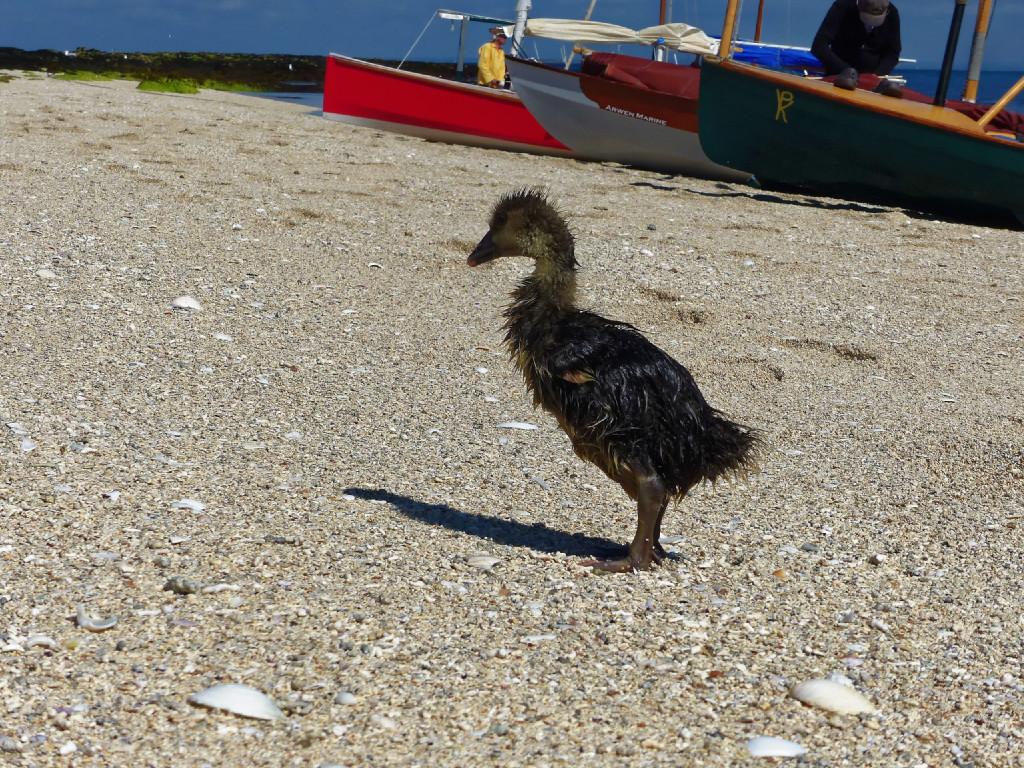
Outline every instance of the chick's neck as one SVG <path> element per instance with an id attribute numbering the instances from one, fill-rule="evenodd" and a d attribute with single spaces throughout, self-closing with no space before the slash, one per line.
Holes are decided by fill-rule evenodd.
<path id="1" fill-rule="evenodd" d="M 531 310 L 544 313 L 553 311 L 571 312 L 576 310 L 575 300 L 576 288 L 576 263 L 572 235 L 562 226 L 554 232 L 534 231 L 524 244 L 524 251 L 534 257 L 535 265 L 533 273 L 521 282 L 513 294 L 514 301 L 507 314 L 532 314 Z"/>

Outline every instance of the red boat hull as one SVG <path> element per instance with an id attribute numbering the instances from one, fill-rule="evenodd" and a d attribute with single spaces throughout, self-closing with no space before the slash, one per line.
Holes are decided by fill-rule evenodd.
<path id="1" fill-rule="evenodd" d="M 376 128 L 431 140 L 521 152 L 570 156 L 575 154 L 544 130 L 514 93 L 400 70 L 331 53 L 327 60 L 323 111 L 325 117 L 352 124 Z"/>

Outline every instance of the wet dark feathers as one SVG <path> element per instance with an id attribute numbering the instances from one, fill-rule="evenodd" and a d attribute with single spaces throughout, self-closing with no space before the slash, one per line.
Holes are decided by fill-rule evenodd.
<path id="1" fill-rule="evenodd" d="M 730 421 L 706 401 L 686 368 L 643 336 L 636 328 L 577 308 L 574 239 L 564 219 L 540 190 L 524 190 L 504 196 L 493 209 L 489 233 L 501 255 L 523 255 L 535 259 L 535 270 L 519 284 L 505 313 L 506 344 L 535 401 L 558 420 L 579 456 L 594 463 L 629 492 L 640 476 L 658 476 L 671 496 L 682 496 L 693 485 L 755 470 L 760 441 L 756 431 Z"/>
<path id="2" fill-rule="evenodd" d="M 659 475 L 671 495 L 680 496 L 699 481 L 714 481 L 755 468 L 757 438 L 751 430 L 729 421 L 707 403 L 687 369 L 628 324 L 609 320 L 590 312 L 575 310 L 564 312 L 552 309 L 532 317 L 528 306 L 513 304 L 506 313 L 506 341 L 513 359 L 522 372 L 536 402 L 557 419 L 580 456 L 596 464 L 613 479 L 619 480 L 622 471 Z"/>

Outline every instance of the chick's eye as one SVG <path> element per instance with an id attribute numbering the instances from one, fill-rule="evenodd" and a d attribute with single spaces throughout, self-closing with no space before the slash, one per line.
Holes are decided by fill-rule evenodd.
<path id="1" fill-rule="evenodd" d="M 494 225 L 498 227 L 504 226 L 507 222 L 507 214 L 498 214 L 494 220 Z"/>

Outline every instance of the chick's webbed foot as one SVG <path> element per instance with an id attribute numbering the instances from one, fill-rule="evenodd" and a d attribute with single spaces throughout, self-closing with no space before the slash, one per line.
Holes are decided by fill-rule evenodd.
<path id="1" fill-rule="evenodd" d="M 636 497 L 638 501 L 638 524 L 635 536 L 629 548 L 629 556 L 624 559 L 587 561 L 583 565 L 605 572 L 621 573 L 651 569 L 653 563 L 661 565 L 662 559 L 666 554 L 658 539 L 661 521 L 668 503 L 668 498 L 664 484 L 659 477 L 638 477 L 636 489 Z"/>
<path id="2" fill-rule="evenodd" d="M 652 552 L 650 557 L 646 562 L 641 558 L 635 559 L 631 556 L 626 558 L 604 560 L 596 559 L 586 561 L 580 564 L 585 567 L 590 567 L 597 571 L 612 573 L 627 573 L 635 571 L 650 570 L 653 564 L 662 565 L 662 557 L 656 552 Z"/>

